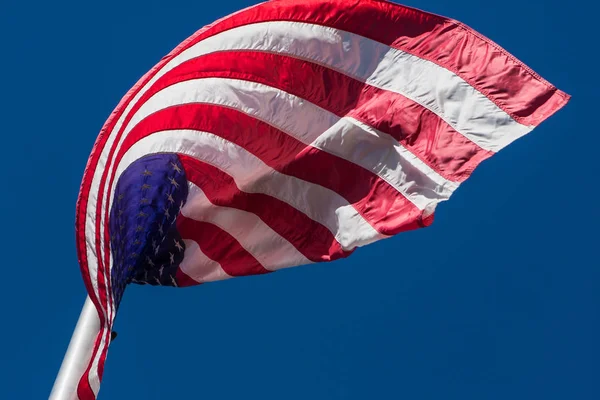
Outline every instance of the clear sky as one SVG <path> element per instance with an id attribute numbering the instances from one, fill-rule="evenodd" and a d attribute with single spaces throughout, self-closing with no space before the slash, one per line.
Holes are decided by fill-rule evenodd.
<path id="1" fill-rule="evenodd" d="M 517 0 L 406 0 L 405 4 L 458 19 L 491 38 L 574 98 L 567 106 L 527 136 L 484 163 L 447 203 L 440 205 L 433 226 L 401 235 L 358 250 L 351 258 L 332 263 L 300 267 L 265 276 L 243 278 L 184 289 L 129 287 L 115 325 L 120 335 L 110 348 L 100 399 L 463 399 L 600 399 L 600 274 L 598 222 L 599 175 L 598 84 L 597 6 L 593 1 Z M 86 294 L 76 260 L 74 233 L 75 203 L 84 167 L 99 129 L 124 93 L 160 58 L 200 27 L 254 2 L 250 0 L 161 0 L 45 1 L 1 0 L 0 11 L 0 107 L 3 159 L 1 172 L 0 207 L 3 211 L 0 251 L 4 273 L 0 298 L 3 309 L 0 336 L 0 399 L 42 399 L 48 396 Z"/>

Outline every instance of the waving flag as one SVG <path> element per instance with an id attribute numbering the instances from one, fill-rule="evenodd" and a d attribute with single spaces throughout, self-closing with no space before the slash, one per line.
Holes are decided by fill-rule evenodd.
<path id="1" fill-rule="evenodd" d="M 350 255 L 356 248 L 410 230 L 431 225 L 437 204 L 448 199 L 480 163 L 524 135 L 566 104 L 569 98 L 493 42 L 456 21 L 384 1 L 370 0 L 280 0 L 260 4 L 232 15 L 198 31 L 165 57 L 128 92 L 101 130 L 85 171 L 77 208 L 77 250 L 85 284 L 99 315 L 100 331 L 86 359 L 86 367 L 78 382 L 77 394 L 80 399 L 94 399 L 98 392 L 115 314 L 127 283 L 186 286 L 233 277 L 266 273 L 288 267 L 333 260 Z"/>

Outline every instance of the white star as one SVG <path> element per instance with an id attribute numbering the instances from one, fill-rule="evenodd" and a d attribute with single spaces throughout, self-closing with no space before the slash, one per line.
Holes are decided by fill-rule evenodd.
<path id="1" fill-rule="evenodd" d="M 155 277 L 156 278 L 154 278 L 158 285 L 162 286 L 162 285 L 159 279 Z"/>
<path id="2" fill-rule="evenodd" d="M 169 180 L 173 186 L 174 185 L 177 188 L 179 188 L 179 184 L 177 182 L 173 177 L 169 177 Z"/>
<path id="3" fill-rule="evenodd" d="M 155 265 L 150 257 L 147 256 L 146 258 L 147 262 L 147 264 L 151 266 L 152 267 L 156 266 Z"/>
<path id="4" fill-rule="evenodd" d="M 171 277 L 170 275 L 171 280 L 173 284 L 173 286 L 178 287 L 177 283 L 172 275 Z"/>
<path id="5" fill-rule="evenodd" d="M 158 229 L 160 234 L 162 235 L 164 233 L 163 230 L 163 225 L 161 224 L 159 224 L 159 229 Z"/>
<path id="6" fill-rule="evenodd" d="M 170 218 L 170 214 L 168 208 L 165 207 L 164 210 L 164 215 L 168 218 Z"/>
<path id="7" fill-rule="evenodd" d="M 170 203 L 174 203 L 175 201 L 171 194 L 168 194 L 167 198 Z"/>
<path id="8" fill-rule="evenodd" d="M 183 248 L 180 243 L 180 242 L 175 239 L 174 238 L 175 245 L 180 252 L 181 250 L 182 252 Z"/>
<path id="9" fill-rule="evenodd" d="M 151 176 L 152 174 L 152 172 L 146 169 L 143 173 L 144 176 Z"/>
<path id="10" fill-rule="evenodd" d="M 163 266 L 162 264 L 159 270 L 159 274 L 161 278 L 162 277 L 164 268 L 164 264 Z"/>
<path id="11" fill-rule="evenodd" d="M 170 257 L 170 263 L 173 264 L 174 264 L 175 260 L 174 259 L 174 255 L 173 253 L 169 253 Z"/>
<path id="12" fill-rule="evenodd" d="M 173 169 L 179 173 L 181 173 L 181 168 L 180 170 L 179 166 L 174 163 L 171 162 L 171 167 L 172 165 Z"/>

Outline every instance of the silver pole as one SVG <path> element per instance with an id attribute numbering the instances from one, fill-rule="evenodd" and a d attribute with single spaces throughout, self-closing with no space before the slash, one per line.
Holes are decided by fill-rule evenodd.
<path id="1" fill-rule="evenodd" d="M 90 298 L 87 296 L 85 302 L 61 366 L 50 395 L 49 400 L 77 400 L 77 386 L 89 363 L 97 335 L 100 329 L 100 324 L 96 308 Z"/>

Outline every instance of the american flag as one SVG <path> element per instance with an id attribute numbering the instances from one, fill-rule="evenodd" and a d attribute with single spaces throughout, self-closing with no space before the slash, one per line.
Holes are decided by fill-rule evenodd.
<path id="1" fill-rule="evenodd" d="M 77 390 L 80 399 L 94 399 L 98 392 L 116 311 L 126 286 L 131 283 L 170 286 L 187 286 L 239 276 L 261 274 L 289 267 L 338 259 L 350 255 L 357 247 L 431 224 L 437 203 L 447 200 L 478 164 L 527 133 L 567 103 L 568 97 L 496 44 L 457 21 L 379 0 L 273 0 L 242 10 L 198 31 L 167 55 L 127 93 L 101 130 L 86 168 L 77 205 L 77 246 L 80 265 L 89 296 L 98 310 L 101 328 Z"/>

